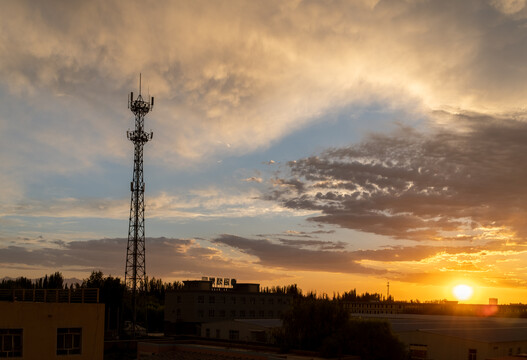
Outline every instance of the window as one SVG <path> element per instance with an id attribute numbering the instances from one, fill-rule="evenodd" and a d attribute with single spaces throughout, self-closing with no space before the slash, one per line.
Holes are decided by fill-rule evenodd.
<path id="1" fill-rule="evenodd" d="M 245 297 L 241 297 L 241 300 L 242 304 L 246 304 L 246 298 Z"/>
<path id="2" fill-rule="evenodd" d="M 411 344 L 409 345 L 410 359 L 413 360 L 426 360 L 427 358 L 427 345 L 421 344 Z"/>
<path id="3" fill-rule="evenodd" d="M 220 329 L 216 329 L 216 338 L 220 338 Z"/>
<path id="4" fill-rule="evenodd" d="M 255 312 L 256 311 L 252 310 L 250 311 L 249 312 L 249 317 L 251 318 L 255 318 Z"/>
<path id="5" fill-rule="evenodd" d="M 210 338 L 210 328 L 206 328 L 206 335 L 205 333 L 206 338 Z"/>
<path id="6" fill-rule="evenodd" d="M 243 318 L 245 317 L 245 311 L 244 310 L 240 310 L 240 317 Z"/>
<path id="7" fill-rule="evenodd" d="M 200 303 L 204 303 L 204 297 L 205 296 L 201 295 L 199 296 L 198 297 L 197 302 Z"/>
<path id="8" fill-rule="evenodd" d="M 469 349 L 468 352 L 468 360 L 477 360 L 477 350 L 475 349 Z"/>
<path id="9" fill-rule="evenodd" d="M 209 296 L 209 302 L 210 304 L 214 304 L 215 302 L 215 297 L 213 296 Z"/>
<path id="10" fill-rule="evenodd" d="M 181 296 L 178 295 L 177 298 L 177 303 L 181 303 Z"/>
<path id="11" fill-rule="evenodd" d="M 239 340 L 239 331 L 237 330 L 229 330 L 229 340 Z"/>
<path id="12" fill-rule="evenodd" d="M 214 317 L 215 315 L 215 310 L 213 309 L 209 309 L 209 317 Z"/>
<path id="13" fill-rule="evenodd" d="M 219 316 L 223 318 L 224 317 L 226 317 L 226 313 L 225 310 L 220 310 L 219 312 Z"/>
<path id="14" fill-rule="evenodd" d="M 235 310 L 231 310 L 230 315 L 232 318 L 236 317 L 236 311 Z"/>
<path id="15" fill-rule="evenodd" d="M 81 346 L 82 328 L 57 328 L 57 355 L 81 354 Z"/>
<path id="16" fill-rule="evenodd" d="M 22 337 L 23 329 L 0 329 L 0 357 L 22 357 Z"/>
<path id="17" fill-rule="evenodd" d="M 259 311 L 259 316 L 260 318 L 264 318 L 265 316 L 265 312 L 262 310 Z"/>

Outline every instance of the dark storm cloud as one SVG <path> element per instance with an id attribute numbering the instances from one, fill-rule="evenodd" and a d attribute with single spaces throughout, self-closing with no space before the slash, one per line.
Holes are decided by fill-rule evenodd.
<path id="1" fill-rule="evenodd" d="M 291 178 L 275 180 L 275 188 L 268 193 L 268 198 L 281 202 L 285 207 L 301 210 L 319 210 L 321 215 L 309 219 L 315 222 L 333 224 L 343 227 L 400 239 L 425 240 L 437 240 L 449 238 L 448 232 L 469 236 L 473 231 L 483 228 L 501 228 L 510 230 L 523 240 L 527 234 L 527 228 L 523 220 L 527 215 L 527 193 L 524 188 L 527 177 L 527 123 L 513 118 L 496 118 L 474 114 L 449 115 L 437 112 L 436 117 L 447 117 L 456 124 L 455 128 L 441 128 L 432 133 L 423 134 L 402 126 L 397 132 L 390 135 L 375 134 L 359 145 L 330 149 L 319 155 L 290 162 Z"/>

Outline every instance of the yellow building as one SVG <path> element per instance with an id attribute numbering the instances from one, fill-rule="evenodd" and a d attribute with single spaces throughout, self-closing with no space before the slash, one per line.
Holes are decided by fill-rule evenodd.
<path id="1" fill-rule="evenodd" d="M 26 360 L 57 359 L 102 360 L 104 348 L 104 304 L 98 304 L 98 289 L 84 289 L 80 290 L 28 290 L 0 290 L 0 357 L 15 358 Z"/>

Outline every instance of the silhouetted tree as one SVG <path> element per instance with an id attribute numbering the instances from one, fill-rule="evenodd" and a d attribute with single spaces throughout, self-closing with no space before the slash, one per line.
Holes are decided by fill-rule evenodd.
<path id="1" fill-rule="evenodd" d="M 365 360 L 404 360 L 406 355 L 404 347 L 391 332 L 388 322 L 358 320 L 351 318 L 348 311 L 344 309 L 343 302 L 331 301 L 326 298 L 321 299 L 314 296 L 309 296 L 305 298 L 298 298 L 290 310 L 283 315 L 283 327 L 275 334 L 276 342 L 283 350 L 294 349 L 317 351 L 323 356 L 330 357 L 345 355 L 358 355 Z"/>

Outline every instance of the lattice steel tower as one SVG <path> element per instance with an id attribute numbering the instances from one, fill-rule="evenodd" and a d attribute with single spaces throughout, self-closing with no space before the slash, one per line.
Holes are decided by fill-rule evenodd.
<path id="1" fill-rule="evenodd" d="M 127 249 L 125 276 L 125 282 L 132 295 L 133 328 L 131 328 L 135 337 L 137 294 L 140 285 L 146 286 L 145 257 L 144 194 L 145 186 L 143 176 L 143 145 L 153 138 L 153 132 L 148 133 L 144 131 L 144 118 L 147 113 L 153 109 L 154 102 L 154 98 L 145 101 L 141 94 L 141 76 L 140 74 L 139 87 L 139 96 L 134 101 L 133 92 L 131 92 L 128 106 L 135 116 L 135 130 L 126 132 L 128 139 L 134 143 L 134 161 L 133 180 L 131 183 L 131 200 Z"/>

